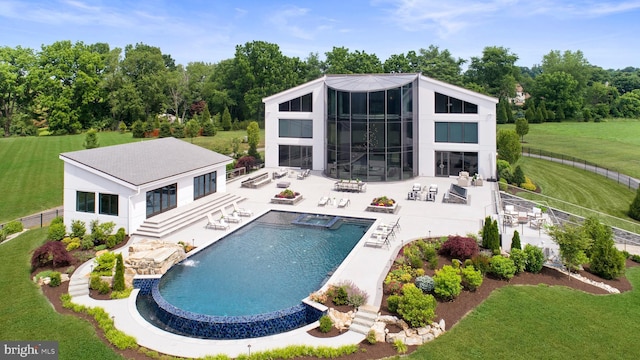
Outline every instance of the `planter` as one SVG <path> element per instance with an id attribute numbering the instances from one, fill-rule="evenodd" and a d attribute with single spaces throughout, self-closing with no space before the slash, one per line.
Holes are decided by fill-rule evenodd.
<path id="1" fill-rule="evenodd" d="M 303 195 L 298 195 L 293 198 L 283 198 L 275 197 L 271 198 L 270 202 L 276 204 L 294 205 L 303 199 Z"/>
<path id="2" fill-rule="evenodd" d="M 397 209 L 397 203 L 395 203 L 391 206 L 370 205 L 365 209 L 365 211 L 376 212 L 394 213 Z"/>

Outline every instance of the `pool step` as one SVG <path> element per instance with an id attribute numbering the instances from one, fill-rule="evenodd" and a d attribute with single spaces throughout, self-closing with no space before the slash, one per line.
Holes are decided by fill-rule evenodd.
<path id="1" fill-rule="evenodd" d="M 351 330 L 361 334 L 367 335 L 373 325 L 378 317 L 378 309 L 370 306 L 364 305 L 358 308 L 358 310 L 355 315 L 349 328 Z"/>
<path id="2" fill-rule="evenodd" d="M 78 277 L 76 278 L 72 277 L 70 281 L 69 286 L 68 292 L 71 297 L 76 297 L 80 296 L 89 295 L 90 292 L 89 287 L 89 278 L 85 277 Z"/>

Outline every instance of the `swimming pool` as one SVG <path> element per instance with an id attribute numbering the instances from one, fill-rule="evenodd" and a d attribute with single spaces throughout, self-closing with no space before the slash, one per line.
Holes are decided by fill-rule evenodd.
<path id="1" fill-rule="evenodd" d="M 301 218 L 310 219 L 315 215 L 278 211 L 271 211 L 195 254 L 172 268 L 153 284 L 145 300 L 152 304 L 139 304 L 138 308 L 145 318 L 170 331 L 193 336 L 209 338 L 240 338 L 262 336 L 290 330 L 317 320 L 321 313 L 300 301 L 324 284 L 333 272 L 344 260 L 374 221 L 370 219 L 342 218 L 330 218 L 331 226 L 307 226 L 298 224 Z"/>

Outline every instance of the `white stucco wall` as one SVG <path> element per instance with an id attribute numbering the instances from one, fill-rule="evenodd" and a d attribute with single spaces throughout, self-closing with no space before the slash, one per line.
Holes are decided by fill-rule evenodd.
<path id="1" fill-rule="evenodd" d="M 177 176 L 159 180 L 139 187 L 119 181 L 102 174 L 97 174 L 88 169 L 65 162 L 64 167 L 64 218 L 65 224 L 69 230 L 72 219 L 84 221 L 88 225 L 90 221 L 97 219 L 101 222 L 113 221 L 116 225 L 115 230 L 123 226 L 128 234 L 134 232 L 146 219 L 146 192 L 152 190 L 175 183 L 177 184 L 177 208 L 193 202 L 193 178 L 205 174 L 215 171 L 217 172 L 217 193 L 226 193 L 226 163 L 200 169 Z M 119 207 L 118 216 L 99 215 L 99 193 L 119 194 Z M 76 191 L 95 192 L 96 196 L 94 213 L 76 212 Z"/>

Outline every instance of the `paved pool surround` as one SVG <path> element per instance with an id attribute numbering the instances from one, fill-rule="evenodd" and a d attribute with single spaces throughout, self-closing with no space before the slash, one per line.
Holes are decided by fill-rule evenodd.
<path id="1" fill-rule="evenodd" d="M 318 320 L 325 312 L 305 303 L 288 308 L 264 314 L 244 316 L 216 316 L 194 313 L 177 308 L 166 301 L 159 292 L 160 277 L 154 278 L 134 279 L 134 287 L 140 289 L 139 295 L 151 295 L 153 299 L 152 305 L 155 309 L 157 318 L 168 327 L 182 334 L 205 339 L 241 339 L 261 337 L 289 331 L 301 327 Z"/>

